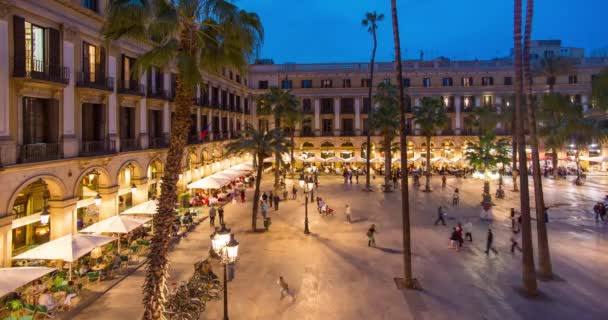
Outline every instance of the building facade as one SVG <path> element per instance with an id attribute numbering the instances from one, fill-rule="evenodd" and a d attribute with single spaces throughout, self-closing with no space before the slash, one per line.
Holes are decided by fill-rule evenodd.
<path id="1" fill-rule="evenodd" d="M 77 231 L 88 225 L 116 214 L 128 207 L 145 201 L 158 193 L 171 126 L 175 85 L 175 68 L 153 68 L 135 77 L 131 71 L 138 56 L 148 49 L 147 44 L 124 39 L 106 46 L 99 32 L 102 25 L 106 0 L 0 0 L 0 266 L 11 266 L 11 257 L 39 244 Z M 226 157 L 224 145 L 247 125 L 273 127 L 272 121 L 256 116 L 256 98 L 272 86 L 289 89 L 300 99 L 304 118 L 296 129 L 296 148 L 298 153 L 328 157 L 364 156 L 365 136 L 368 131 L 367 118 L 372 106 L 367 96 L 369 88 L 381 82 L 395 83 L 394 63 L 376 63 L 374 83 L 369 82 L 369 63 L 305 64 L 253 64 L 246 75 L 227 68 L 218 74 L 204 73 L 191 106 L 191 126 L 189 144 L 184 155 L 181 186 L 242 160 Z M 512 93 L 512 68 L 510 60 L 472 61 L 433 60 L 404 62 L 405 84 L 414 106 L 418 106 L 423 97 L 439 97 L 449 112 L 449 126 L 439 131 L 432 141 L 432 157 L 454 158 L 462 154 L 466 143 L 475 139 L 475 131 L 465 125 L 466 114 L 475 106 L 483 106 L 499 112 L 510 100 Z M 591 111 L 591 77 L 608 64 L 605 58 L 582 59 L 574 73 L 559 78 L 554 90 L 568 95 Z M 426 146 L 410 114 L 408 118 L 408 157 L 422 156 Z M 544 79 L 534 78 L 534 91 L 540 94 L 546 90 Z M 50 214 L 50 223 L 41 225 L 40 216 L 46 206 Z M 509 128 L 499 123 L 495 129 L 498 135 L 510 135 Z M 374 135 L 371 156 L 375 156 L 380 137 Z M 204 138 L 199 134 L 203 130 L 210 132 Z"/>

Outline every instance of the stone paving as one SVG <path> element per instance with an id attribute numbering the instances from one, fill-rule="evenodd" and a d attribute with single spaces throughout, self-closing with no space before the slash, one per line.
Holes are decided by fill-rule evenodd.
<path id="1" fill-rule="evenodd" d="M 520 294 L 521 280 L 521 254 L 509 252 L 510 224 L 506 218 L 510 207 L 518 207 L 518 194 L 511 191 L 510 181 L 506 181 L 506 199 L 494 200 L 494 221 L 490 223 L 479 220 L 482 182 L 474 179 L 448 179 L 448 187 L 442 191 L 439 178 L 433 178 L 434 193 L 410 190 L 413 251 L 413 272 L 425 290 L 419 291 L 401 291 L 396 288 L 393 278 L 402 276 L 400 193 L 361 192 L 362 185 L 343 185 L 341 177 L 322 176 L 318 192 L 337 213 L 332 217 L 319 216 L 314 203 L 309 205 L 311 235 L 303 235 L 304 205 L 301 191 L 296 201 L 281 202 L 279 211 L 270 210 L 273 223 L 268 233 L 254 233 L 250 231 L 251 202 L 228 205 L 226 219 L 241 244 L 235 279 L 229 285 L 230 319 L 534 319 L 604 319 L 608 310 L 605 300 L 608 290 L 606 271 L 608 264 L 608 222 L 596 224 L 591 213 L 594 201 L 603 198 L 608 177 L 589 177 L 586 186 L 577 187 L 566 181 L 544 180 L 546 203 L 551 206 L 549 232 L 554 268 L 558 280 L 539 283 L 541 297 L 529 299 Z M 140 298 L 143 273 L 141 269 L 109 291 L 74 319 L 136 319 L 141 313 Z M 187 278 L 194 261 L 206 255 L 209 245 L 209 227 L 204 223 L 171 254 L 173 280 Z M 459 252 L 447 248 L 451 225 L 467 219 L 474 222 L 473 242 Z M 223 315 L 223 301 L 210 302 L 201 319 L 221 319 Z M 489 225 L 494 231 L 498 255 L 485 256 L 485 235 Z M 438 204 L 447 206 L 450 220 L 447 227 L 433 225 Z M 285 277 L 296 298 L 281 300 L 277 280 L 279 274 Z M 368 248 L 365 233 L 372 222 L 378 226 L 377 248 Z M 343 213 L 346 202 L 352 206 L 354 223 L 346 224 Z M 457 186 L 460 190 L 461 205 L 451 206 L 452 191 Z M 272 176 L 266 175 L 263 182 L 264 190 L 271 190 Z M 379 191 L 382 178 L 374 179 L 375 189 Z M 248 191 L 249 200 L 254 191 Z"/>

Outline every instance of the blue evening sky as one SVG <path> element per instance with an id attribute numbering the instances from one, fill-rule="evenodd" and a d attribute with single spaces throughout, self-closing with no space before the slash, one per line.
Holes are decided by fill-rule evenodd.
<path id="1" fill-rule="evenodd" d="M 301 63 L 324 62 L 360 62 L 370 60 L 372 38 L 360 24 L 366 11 L 375 11 L 386 14 L 379 27 L 377 61 L 391 61 L 394 56 L 389 0 L 237 0 L 237 5 L 260 15 L 265 28 L 265 41 L 260 57 L 274 59 L 275 63 L 294 62 Z M 453 59 L 485 59 L 507 56 L 512 45 L 513 13 L 513 0 L 397 0 L 398 6 L 402 48 L 402 55 L 408 59 L 417 59 L 422 49 L 426 60 L 441 55 Z M 536 0 L 533 30 L 533 39 L 562 39 L 565 46 L 584 47 L 588 56 L 597 48 L 608 52 L 608 31 L 603 22 L 608 11 L 608 0 Z"/>

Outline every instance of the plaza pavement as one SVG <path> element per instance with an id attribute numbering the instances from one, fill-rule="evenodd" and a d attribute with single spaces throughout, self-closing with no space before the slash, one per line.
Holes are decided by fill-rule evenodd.
<path id="1" fill-rule="evenodd" d="M 386 193 L 379 192 L 381 177 L 373 180 L 376 192 L 361 192 L 362 185 L 343 185 L 341 177 L 322 177 L 316 194 L 322 197 L 337 211 L 335 217 L 320 217 L 313 203 L 309 205 L 311 235 L 303 235 L 304 205 L 301 191 L 296 201 L 281 202 L 279 211 L 270 210 L 273 223 L 268 233 L 254 233 L 250 231 L 252 190 L 248 190 L 248 203 L 227 205 L 226 220 L 240 243 L 240 254 L 234 281 L 229 284 L 230 319 L 545 319 L 603 319 L 608 311 L 605 302 L 608 285 L 606 270 L 608 263 L 608 223 L 596 223 L 591 214 L 593 203 L 604 196 L 607 177 L 590 177 L 586 185 L 578 188 L 566 181 L 544 180 L 546 203 L 551 206 L 549 229 L 552 258 L 557 280 L 539 283 L 540 297 L 531 300 L 521 294 L 521 254 L 509 252 L 510 224 L 507 218 L 509 207 L 518 207 L 518 194 L 511 191 L 510 181 L 506 179 L 506 199 L 494 199 L 494 220 L 490 226 L 494 231 L 498 255 L 485 256 L 485 236 L 489 223 L 479 220 L 482 183 L 478 180 L 449 178 L 446 190 L 441 190 L 439 177 L 433 179 L 434 193 L 410 190 L 414 274 L 423 287 L 423 291 L 401 291 L 396 288 L 393 278 L 402 276 L 400 192 Z M 144 272 L 142 268 L 110 290 L 73 319 L 137 319 L 141 312 L 141 288 Z M 192 263 L 207 254 L 210 228 L 204 223 L 172 252 L 172 281 L 184 279 L 192 272 Z M 465 243 L 465 248 L 459 252 L 447 248 L 451 226 L 468 218 L 474 223 L 473 244 Z M 276 282 L 279 275 L 284 276 L 297 299 L 280 301 L 279 287 Z M 223 315 L 222 300 L 208 303 L 203 319 L 221 319 Z M 448 206 L 448 227 L 433 225 L 438 204 Z M 367 248 L 366 230 L 373 222 L 378 226 L 377 248 Z M 345 224 L 343 210 L 345 203 L 352 205 L 354 224 Z M 451 206 L 452 190 L 460 188 L 460 206 Z M 271 190 L 272 176 L 264 175 L 263 190 Z M 492 194 L 497 186 L 493 183 Z"/>

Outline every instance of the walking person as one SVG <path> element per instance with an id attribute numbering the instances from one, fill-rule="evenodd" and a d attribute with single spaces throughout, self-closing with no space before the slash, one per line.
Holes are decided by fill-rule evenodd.
<path id="1" fill-rule="evenodd" d="M 352 223 L 351 216 L 351 208 L 349 204 L 346 204 L 345 213 L 346 217 L 346 221 L 349 223 Z"/>
<path id="2" fill-rule="evenodd" d="M 511 207 L 510 212 L 511 226 L 512 230 L 515 230 L 516 223 L 515 214 L 515 209 Z"/>
<path id="3" fill-rule="evenodd" d="M 458 237 L 459 247 L 462 247 L 463 245 L 464 240 L 463 239 L 463 229 L 461 224 L 460 221 L 457 225 L 456 230 L 458 234 Z"/>
<path id="4" fill-rule="evenodd" d="M 440 221 L 444 226 L 446 225 L 444 216 L 445 214 L 442 207 L 443 206 L 439 206 L 437 210 L 437 218 L 435 221 L 434 225 L 437 225 Z"/>
<path id="5" fill-rule="evenodd" d="M 450 249 L 455 249 L 458 251 L 460 250 L 460 246 L 456 246 L 456 241 L 460 242 L 460 239 L 457 228 L 455 227 L 454 226 L 450 237 Z"/>
<path id="6" fill-rule="evenodd" d="M 442 175 L 442 189 L 445 189 L 446 187 L 446 185 L 447 179 L 445 175 Z"/>
<path id="7" fill-rule="evenodd" d="M 244 189 L 240 191 L 240 194 L 241 202 L 243 202 L 244 204 L 245 200 L 245 191 Z"/>
<path id="8" fill-rule="evenodd" d="M 398 177 L 396 172 L 395 175 L 394 173 L 392 177 L 393 183 L 393 188 L 396 189 L 397 189 Z"/>
<path id="9" fill-rule="evenodd" d="M 359 184 L 359 171 L 358 168 L 355 172 L 356 184 Z"/>
<path id="10" fill-rule="evenodd" d="M 284 201 L 288 200 L 288 195 L 289 193 L 286 188 L 285 188 L 283 192 L 283 200 L 286 200 Z"/>
<path id="11" fill-rule="evenodd" d="M 279 204 L 280 198 L 278 194 L 274 196 L 274 207 L 275 211 L 278 211 L 279 207 Z"/>
<path id="12" fill-rule="evenodd" d="M 274 198 L 273 191 L 270 191 L 268 196 L 269 202 L 270 207 L 273 207 L 273 202 Z"/>
<path id="13" fill-rule="evenodd" d="M 368 246 L 376 246 L 375 237 L 375 235 L 377 232 L 375 225 L 376 224 L 372 224 L 370 228 L 368 230 L 366 236 L 367 234 L 368 240 Z"/>
<path id="14" fill-rule="evenodd" d="M 281 300 L 287 296 L 289 296 L 292 300 L 292 302 L 295 298 L 291 292 L 290 293 L 289 287 L 287 283 L 284 279 L 283 276 L 280 276 L 278 281 L 277 282 L 280 288 L 280 300 Z"/>
<path id="15" fill-rule="evenodd" d="M 296 200 L 297 196 L 297 189 L 295 185 L 295 183 L 292 188 L 292 194 L 293 200 Z"/>
<path id="16" fill-rule="evenodd" d="M 458 205 L 459 201 L 459 189 L 457 188 L 455 188 L 453 195 L 453 200 L 452 204 L 454 205 Z"/>
<path id="17" fill-rule="evenodd" d="M 220 225 L 221 225 L 225 224 L 224 219 L 224 211 L 223 207 L 219 207 L 218 209 L 219 221 Z"/>
<path id="18" fill-rule="evenodd" d="M 490 251 L 494 252 L 494 254 L 498 254 L 497 250 L 493 247 L 493 234 L 491 229 L 488 229 L 486 245 L 486 249 L 485 252 L 488 256 Z"/>
<path id="19" fill-rule="evenodd" d="M 511 252 L 512 254 L 515 253 L 515 249 L 518 249 L 521 253 L 522 249 L 518 242 L 518 233 L 514 232 L 513 231 L 510 239 L 511 243 Z"/>
<path id="20" fill-rule="evenodd" d="M 465 241 L 467 238 L 470 242 L 474 241 L 472 239 L 472 233 L 473 225 L 471 221 L 467 221 L 464 226 L 465 237 Z"/>
<path id="21" fill-rule="evenodd" d="M 216 226 L 215 225 L 216 209 L 213 205 L 209 211 L 210 225 L 212 227 Z"/>
<path id="22" fill-rule="evenodd" d="M 267 217 L 268 205 L 266 201 L 262 201 L 261 206 L 262 215 L 265 220 Z"/>
<path id="23" fill-rule="evenodd" d="M 262 196 L 260 197 L 263 199 L 260 199 L 264 202 L 266 202 L 268 200 L 268 196 L 266 192 L 263 192 Z"/>

